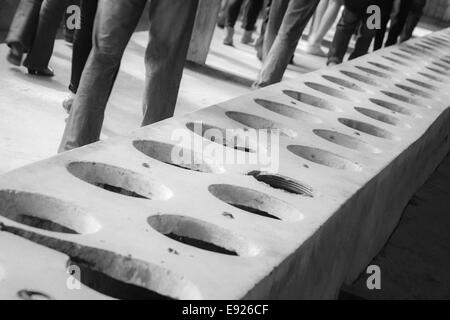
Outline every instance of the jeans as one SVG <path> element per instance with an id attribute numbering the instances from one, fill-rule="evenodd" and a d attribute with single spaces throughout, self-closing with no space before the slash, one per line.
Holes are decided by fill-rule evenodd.
<path id="1" fill-rule="evenodd" d="M 20 44 L 25 52 L 29 52 L 23 64 L 27 68 L 40 70 L 47 68 L 52 55 L 57 31 L 67 6 L 66 0 L 22 0 L 20 3 L 11 26 L 7 39 L 7 44 L 15 43 Z"/>
<path id="2" fill-rule="evenodd" d="M 244 24 L 243 26 L 246 31 L 254 31 L 257 19 L 263 7 L 264 0 L 247 0 L 249 1 Z M 233 28 L 238 18 L 244 0 L 231 0 L 228 4 L 226 15 L 226 21 L 225 26 Z"/>
<path id="3" fill-rule="evenodd" d="M 334 63 L 338 64 L 342 62 L 347 51 L 349 43 L 353 34 L 354 34 L 358 27 L 360 27 L 355 47 L 349 59 L 354 59 L 363 55 L 367 54 L 376 31 L 375 29 L 372 30 L 368 28 L 366 22 L 369 16 L 363 11 L 355 12 L 345 7 L 343 14 L 337 26 L 333 41 L 330 48 L 327 64 Z"/>
<path id="4" fill-rule="evenodd" d="M 281 81 L 285 71 L 291 59 L 294 54 L 299 41 L 308 22 L 312 16 L 320 0 L 273 0 L 269 15 L 269 19 L 263 45 L 263 64 L 257 80 L 254 85 L 256 87 L 264 87 Z"/>
<path id="5" fill-rule="evenodd" d="M 76 29 L 74 36 L 72 61 L 71 78 L 69 89 L 71 92 L 76 93 L 78 89 L 79 83 L 88 58 L 92 48 L 92 40 L 94 24 L 98 4 L 98 0 L 81 0 L 80 7 L 81 11 L 80 18 L 80 29 Z"/>
<path id="6" fill-rule="evenodd" d="M 147 0 L 130 0 L 122 1 L 100 0 L 95 21 L 93 47 L 80 81 L 79 88 L 73 103 L 60 146 L 59 151 L 62 152 L 98 141 L 103 123 L 105 109 L 119 68 L 122 56 L 144 10 Z M 189 45 L 199 0 L 151 0 L 149 10 L 149 41 L 145 55 L 146 76 L 143 109 L 144 115 L 142 125 L 147 125 L 173 116 L 184 65 Z"/>

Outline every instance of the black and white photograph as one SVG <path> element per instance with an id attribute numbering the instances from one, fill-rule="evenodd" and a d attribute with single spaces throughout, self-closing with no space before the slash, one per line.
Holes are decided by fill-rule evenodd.
<path id="1" fill-rule="evenodd" d="M 160 319 L 282 319 L 282 313 L 299 312 L 299 301 L 323 301 L 450 300 L 450 0 L 0 0 L 0 300 L 7 302 L 26 300 L 145 300 L 143 307 L 164 312 Z"/>

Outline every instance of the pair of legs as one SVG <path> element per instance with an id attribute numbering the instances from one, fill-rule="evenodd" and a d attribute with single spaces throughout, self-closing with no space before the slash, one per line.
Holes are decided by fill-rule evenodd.
<path id="1" fill-rule="evenodd" d="M 311 28 L 310 33 L 308 39 L 308 44 L 306 48 L 305 47 L 305 52 L 309 53 L 314 55 L 325 56 L 325 54 L 321 48 L 321 46 L 323 39 L 327 33 L 331 28 L 335 22 L 341 8 L 344 3 L 344 0 L 321 0 L 319 4 L 313 19 Z"/>
<path id="2" fill-rule="evenodd" d="M 21 0 L 12 23 L 10 29 L 6 42 L 10 46 L 11 50 L 8 60 L 15 65 L 21 65 L 22 53 L 28 53 L 27 57 L 23 63 L 24 66 L 28 68 L 31 73 L 46 75 L 52 75 L 52 72 L 48 72 L 48 65 L 52 55 L 57 31 L 64 13 L 67 7 L 66 0 Z"/>
<path id="3" fill-rule="evenodd" d="M 93 47 L 83 72 L 76 96 L 73 103 L 59 150 L 62 152 L 98 141 L 103 123 L 105 109 L 120 65 L 122 56 L 144 10 L 147 0 L 131 0 L 121 1 L 99 0 L 94 29 Z M 147 125 L 173 116 L 184 65 L 189 45 L 197 9 L 198 0 L 151 0 L 149 8 L 149 41 L 145 55 L 146 79 L 143 106 L 144 115 L 142 125 Z"/>
<path id="4" fill-rule="evenodd" d="M 243 27 L 245 31 L 242 40 L 243 43 L 250 43 L 253 41 L 251 36 L 255 29 L 257 19 L 262 9 L 264 4 L 264 0 L 248 0 L 248 6 L 246 9 L 246 13 L 244 21 Z M 234 26 L 239 16 L 244 0 L 230 0 L 226 10 L 226 14 L 225 25 L 227 29 L 227 33 L 223 44 L 229 45 L 233 45 Z"/>
<path id="5" fill-rule="evenodd" d="M 395 45 L 398 41 L 402 42 L 410 39 L 414 30 L 418 23 L 423 13 L 423 10 L 426 4 L 426 0 L 401 0 L 399 8 L 394 12 L 392 18 L 391 22 L 391 26 L 388 38 L 386 42 L 386 46 Z"/>
<path id="6" fill-rule="evenodd" d="M 374 45 L 374 49 L 377 50 L 383 47 L 384 40 L 387 29 L 387 25 L 391 17 L 391 12 L 392 14 L 394 4 L 394 0 L 384 0 L 383 5 L 383 7 L 381 11 L 381 27 L 380 29 L 376 31 Z"/>
<path id="7" fill-rule="evenodd" d="M 312 16 L 320 0 L 273 0 L 269 15 L 269 19 L 263 45 L 263 64 L 257 80 L 253 87 L 264 87 L 281 81 L 289 62 L 294 54 L 299 41 L 308 22 Z"/>
<path id="8" fill-rule="evenodd" d="M 336 31 L 329 53 L 327 65 L 333 65 L 342 63 L 352 36 L 356 31 L 358 27 L 360 28 L 358 33 L 355 47 L 349 59 L 354 59 L 363 55 L 367 54 L 376 31 L 375 29 L 369 29 L 367 25 L 367 20 L 369 17 L 366 11 L 364 10 L 353 11 L 346 6 L 337 27 Z"/>

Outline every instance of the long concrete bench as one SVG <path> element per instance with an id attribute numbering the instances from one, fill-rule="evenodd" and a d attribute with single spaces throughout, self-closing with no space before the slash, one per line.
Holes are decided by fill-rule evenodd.
<path id="1" fill-rule="evenodd" d="M 308 74 L 298 80 L 281 83 L 197 112 L 142 128 L 125 137 L 96 143 L 11 172 L 0 177 L 0 299 L 105 299 L 109 298 L 180 299 L 335 299 L 341 286 L 354 280 L 383 246 L 396 226 L 409 199 L 427 179 L 450 149 L 450 85 L 449 29 L 425 37 L 377 52 L 347 63 Z M 261 129 L 257 137 L 252 129 Z M 228 161 L 220 161 L 220 154 Z"/>

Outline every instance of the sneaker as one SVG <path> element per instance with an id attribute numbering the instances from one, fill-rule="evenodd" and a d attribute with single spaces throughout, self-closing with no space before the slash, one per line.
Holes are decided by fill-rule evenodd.
<path id="1" fill-rule="evenodd" d="M 249 45 L 250 44 L 254 42 L 254 40 L 252 36 L 253 35 L 253 31 L 244 31 L 243 35 L 241 39 L 241 43 Z"/>
<path id="2" fill-rule="evenodd" d="M 310 45 L 308 44 L 301 50 L 305 53 L 316 56 L 322 57 L 326 57 L 327 55 L 323 50 L 320 45 Z"/>
<path id="3" fill-rule="evenodd" d="M 75 95 L 73 93 L 69 93 L 71 94 L 62 102 L 63 109 L 64 108 L 67 113 L 70 113 L 71 108 L 74 101 Z"/>
<path id="4" fill-rule="evenodd" d="M 228 27 L 226 27 L 226 35 L 224 41 L 223 39 L 223 44 L 229 46 L 233 46 L 234 28 Z"/>

